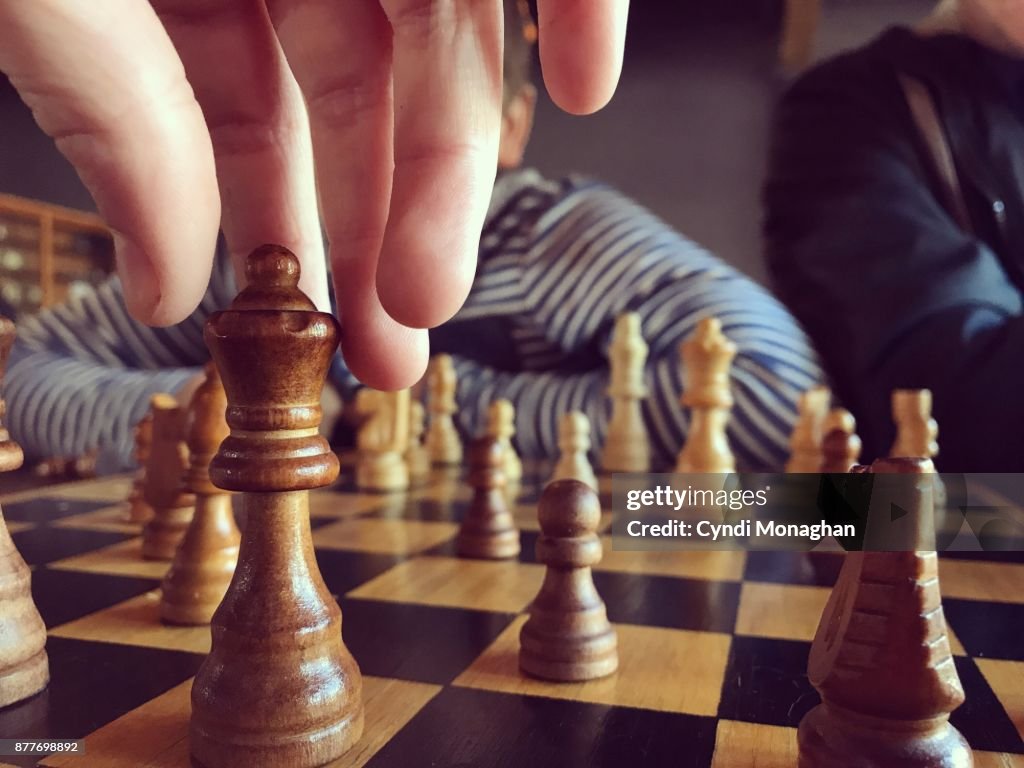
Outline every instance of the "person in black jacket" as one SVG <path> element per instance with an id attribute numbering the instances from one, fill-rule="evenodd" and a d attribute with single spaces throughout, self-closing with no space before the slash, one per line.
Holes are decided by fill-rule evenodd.
<path id="1" fill-rule="evenodd" d="M 867 459 L 887 454 L 893 438 L 889 395 L 894 388 L 931 388 L 940 434 L 939 468 L 945 471 L 1018 471 L 1024 468 L 1024 228 L 1024 0 L 962 0 L 943 3 L 918 29 L 892 28 L 864 47 L 826 62 L 799 79 L 782 98 L 777 114 L 765 193 L 766 258 L 777 291 L 807 329 L 822 355 L 839 397 L 857 416 Z"/>

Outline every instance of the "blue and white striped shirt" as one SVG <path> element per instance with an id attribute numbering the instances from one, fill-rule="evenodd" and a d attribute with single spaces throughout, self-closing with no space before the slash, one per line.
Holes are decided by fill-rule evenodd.
<path id="1" fill-rule="evenodd" d="M 789 313 L 766 291 L 604 184 L 573 178 L 550 182 L 529 169 L 500 175 L 481 239 L 479 267 L 468 301 L 452 321 L 431 333 L 432 351 L 453 354 L 459 376 L 459 428 L 468 436 L 483 427 L 487 407 L 495 398 L 506 397 L 516 406 L 517 447 L 525 457 L 557 456 L 557 423 L 564 411 L 581 410 L 590 417 L 596 446 L 602 446 L 610 415 L 608 350 L 615 317 L 626 311 L 638 312 L 650 351 L 647 372 L 650 394 L 643 408 L 656 461 L 669 466 L 685 439 L 688 419 L 679 401 L 683 389 L 678 347 L 704 316 L 715 315 L 739 349 L 730 374 L 735 404 L 728 437 L 742 469 L 776 469 L 784 463 L 799 394 L 823 378 L 807 338 Z M 101 447 L 101 467 L 122 469 L 131 465 L 132 428 L 145 414 L 151 394 L 179 388 L 208 357 L 201 335 L 205 317 L 229 304 L 236 290 L 228 258 L 218 255 L 208 291 L 196 313 L 172 328 L 147 328 L 128 317 L 117 277 L 92 292 L 21 322 L 6 382 L 10 431 L 31 458 L 75 456 Z M 332 373 L 343 394 L 355 383 L 341 364 Z"/>

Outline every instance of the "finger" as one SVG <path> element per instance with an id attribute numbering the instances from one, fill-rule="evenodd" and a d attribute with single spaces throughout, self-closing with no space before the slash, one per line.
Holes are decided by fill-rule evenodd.
<path id="1" fill-rule="evenodd" d="M 393 29 L 394 137 L 395 166 L 389 218 L 377 272 L 377 288 L 385 310 L 399 322 L 412 327 L 434 327 L 451 317 L 462 305 L 472 283 L 480 235 L 496 172 L 502 84 L 502 4 L 494 0 L 381 0 Z"/>
<path id="2" fill-rule="evenodd" d="M 174 49 L 149 5 L 131 0 L 110 0 L 104 3 L 81 3 L 76 0 L 0 0 L 0 64 L 40 125 L 76 169 L 114 234 L 119 269 L 129 310 L 138 320 L 162 326 L 183 320 L 200 301 L 208 283 L 220 213 L 212 151 L 203 118 Z"/>
<path id="3" fill-rule="evenodd" d="M 565 111 L 575 114 L 593 113 L 606 105 L 614 93 L 621 71 L 629 0 L 538 0 L 540 58 L 546 87 L 554 102 Z"/>
<path id="4" fill-rule="evenodd" d="M 247 253 L 264 242 L 283 245 L 298 255 L 302 270 L 301 287 L 321 310 L 329 311 L 323 242 L 318 218 L 312 156 L 307 116 L 300 92 L 286 62 L 265 6 L 251 0 L 152 0 L 180 56 L 206 119 L 212 141 L 223 208 L 222 228 L 235 264 L 240 267 Z"/>
<path id="5" fill-rule="evenodd" d="M 426 332 L 402 327 L 383 310 L 376 289 L 377 264 L 388 216 L 393 160 L 392 143 L 391 28 L 376 0 L 278 0 L 267 4 L 283 48 L 307 101 L 323 219 L 328 233 L 342 335 L 342 348 L 348 368 L 362 381 L 377 390 L 407 387 L 423 375 L 427 354 Z"/>

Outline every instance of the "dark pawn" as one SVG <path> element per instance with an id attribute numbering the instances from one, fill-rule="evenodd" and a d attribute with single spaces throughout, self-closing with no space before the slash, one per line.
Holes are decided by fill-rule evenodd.
<path id="1" fill-rule="evenodd" d="M 884 490 L 870 509 L 866 540 L 891 542 L 897 534 L 910 551 L 849 551 L 820 623 L 810 653 L 808 675 L 823 702 L 805 716 L 798 729 L 799 768 L 968 768 L 973 765 L 972 753 L 961 734 L 949 724 L 949 714 L 965 700 L 951 651 L 939 591 L 932 499 L 934 469 L 930 460 L 901 458 L 876 460 L 869 471 L 891 476 L 876 482 L 872 491 Z M 899 520 L 891 520 L 892 503 L 907 511 Z M 907 482 L 896 483 L 893 475 L 902 475 Z"/>
<path id="2" fill-rule="evenodd" d="M 488 436 L 475 439 L 469 449 L 469 471 L 468 483 L 475 490 L 469 507 L 464 516 L 456 541 L 456 552 L 462 557 L 485 559 L 503 559 L 516 557 L 520 552 L 520 536 L 515 526 L 504 494 L 505 480 L 503 468 L 503 450 L 497 439 Z"/>
<path id="3" fill-rule="evenodd" d="M 613 674 L 618 667 L 617 636 L 607 618 L 605 606 L 593 583 L 591 567 L 601 561 L 602 545 L 596 532 L 601 516 L 600 502 L 594 491 L 579 481 L 569 479 L 550 482 L 541 496 L 538 515 L 542 533 L 537 542 L 537 560 L 548 567 L 541 590 L 529 609 L 530 617 L 521 630 L 519 664 L 524 673 L 543 679 L 568 682 L 594 679 Z"/>
<path id="4" fill-rule="evenodd" d="M 34 603 L 30 585 L 32 573 L 16 549 L 0 510 L 0 709 L 38 693 L 47 685 L 49 678 L 48 658 L 45 650 L 46 628 Z M 0 397 L 0 473 L 16 470 L 22 465 L 23 455 L 20 446 L 11 440 L 3 424 L 5 403 Z M 9 353 L 15 338 L 15 324 L 0 315 L 0 383 L 3 377 Z"/>

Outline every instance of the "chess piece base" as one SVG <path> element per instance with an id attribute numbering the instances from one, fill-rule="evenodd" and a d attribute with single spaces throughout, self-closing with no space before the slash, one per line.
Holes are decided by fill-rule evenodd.
<path id="1" fill-rule="evenodd" d="M 840 713 L 822 703 L 807 714 L 801 722 L 798 730 L 799 756 L 798 768 L 972 768 L 973 754 L 964 737 L 946 720 L 902 723 L 880 720 L 851 713 Z"/>
<path id="2" fill-rule="evenodd" d="M 359 489 L 376 492 L 394 492 L 408 490 L 410 483 L 410 472 L 398 453 L 385 453 L 379 455 L 363 456 L 359 458 L 356 470 L 356 484 Z"/>
<path id="3" fill-rule="evenodd" d="M 521 550 L 519 531 L 514 529 L 494 533 L 460 532 L 456 539 L 456 551 L 459 556 L 476 559 L 509 559 L 518 556 Z"/>
<path id="4" fill-rule="evenodd" d="M 142 544 L 142 557 L 148 560 L 169 561 L 173 560 L 178 547 L 185 535 L 191 519 L 192 511 L 189 507 L 187 517 L 183 519 L 165 520 L 158 515 L 147 522 L 143 529 Z"/>
<path id="5" fill-rule="evenodd" d="M 617 635 L 605 618 L 603 630 L 582 636 L 561 637 L 538 631 L 529 620 L 522 628 L 520 639 L 519 667 L 525 674 L 542 679 L 563 682 L 575 682 L 596 679 L 612 675 L 618 668 Z"/>
<path id="6" fill-rule="evenodd" d="M 49 679 L 48 656 L 42 647 L 35 655 L 0 674 L 0 709 L 24 700 L 42 691 L 47 686 Z"/>

